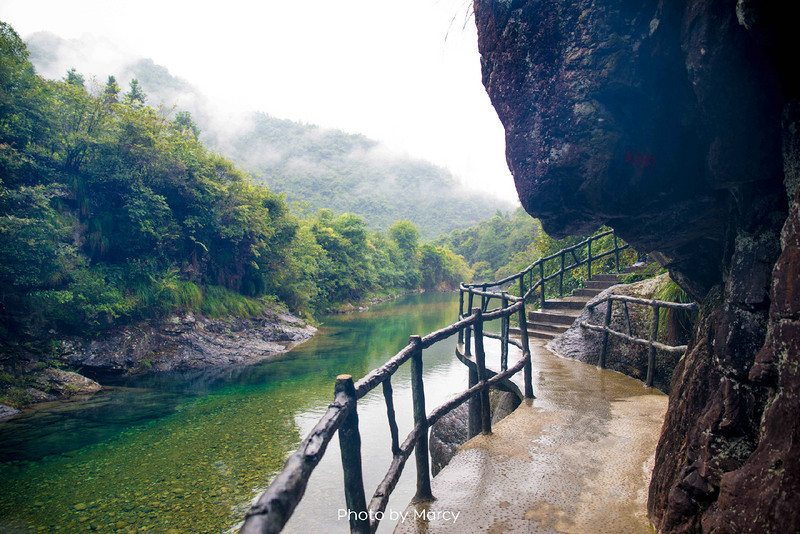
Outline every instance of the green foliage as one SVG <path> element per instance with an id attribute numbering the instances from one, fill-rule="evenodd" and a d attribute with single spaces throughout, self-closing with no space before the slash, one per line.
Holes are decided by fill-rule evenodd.
<path id="1" fill-rule="evenodd" d="M 263 315 L 267 310 L 267 306 L 265 302 L 243 296 L 220 286 L 205 286 L 202 296 L 202 305 L 199 309 L 205 315 L 209 317 L 216 318 L 229 316 L 244 317 Z"/>
<path id="2" fill-rule="evenodd" d="M 457 288 L 461 282 L 470 282 L 472 278 L 472 272 L 462 257 L 445 248 L 426 243 L 420 247 L 420 262 L 421 284 L 424 289 L 449 290 Z"/>
<path id="3" fill-rule="evenodd" d="M 63 81 L 45 81 L 34 74 L 23 43 L 11 28 L 3 23 L 0 27 L 0 203 L 0 334 L 5 341 L 35 337 L 48 328 L 91 335 L 118 323 L 182 310 L 211 309 L 211 313 L 239 315 L 264 312 L 264 297 L 277 294 L 279 282 L 297 277 L 296 288 L 307 286 L 312 272 L 301 266 L 306 257 L 287 262 L 285 258 L 303 247 L 294 243 L 299 226 L 282 197 L 251 181 L 229 161 L 208 151 L 197 139 L 198 132 L 190 115 L 180 113 L 171 121 L 167 112 L 146 106 L 146 96 L 135 79 L 122 103 L 117 100 L 119 89 L 113 76 L 104 87 L 84 83 L 84 78 L 72 69 Z"/>
<path id="4" fill-rule="evenodd" d="M 686 343 L 690 336 L 697 314 L 694 312 L 664 308 L 659 309 L 659 327 L 658 338 L 667 344 L 672 345 L 678 345 Z M 673 281 L 670 279 L 668 284 L 663 287 L 654 295 L 654 299 L 667 302 L 690 303 L 694 301 Z"/>
<path id="5" fill-rule="evenodd" d="M 129 85 L 129 91 L 124 96 L 125 102 L 129 105 L 136 107 L 143 106 L 146 102 L 146 96 L 139 84 L 139 79 L 133 78 Z"/>
<path id="6" fill-rule="evenodd" d="M 417 211 L 430 219 L 448 219 L 448 209 L 475 218 L 478 202 L 441 207 L 429 202 L 432 197 L 447 198 L 454 183 L 446 172 L 423 163 L 394 158 L 374 160 L 376 144 L 364 138 L 261 117 L 252 140 L 267 139 L 283 152 L 278 175 L 296 178 L 331 202 L 351 195 L 354 204 L 336 204 L 344 213 L 321 209 L 313 217 L 299 218 L 291 213 L 285 197 L 256 182 L 227 159 L 209 151 L 199 140 L 199 127 L 190 113 L 150 107 L 142 87 L 135 78 L 123 96 L 113 75 L 102 86 L 71 69 L 64 80 L 45 80 L 35 75 L 24 44 L 9 26 L 0 22 L 0 311 L 0 343 L 7 346 L 41 340 L 39 352 L 49 354 L 50 332 L 92 335 L 119 324 L 184 311 L 199 312 L 213 317 L 262 315 L 280 299 L 295 311 L 309 315 L 352 301 L 413 290 L 453 288 L 472 274 L 463 257 L 440 244 L 420 244 L 425 234 L 412 216 L 387 219 L 376 225 L 386 232 L 371 230 L 364 215 L 345 212 L 348 205 L 392 217 L 403 193 L 413 194 Z M 491 231 L 504 238 L 505 249 L 525 237 L 500 214 Z M 378 176 L 393 184 L 387 197 L 375 194 L 371 187 Z M 487 239 L 480 253 L 496 263 L 499 252 Z M 151 65 L 149 79 L 171 78 Z M 308 164 L 316 167 L 315 172 L 288 172 Z M 241 148 L 251 147 L 250 141 L 241 139 Z"/>
<path id="7" fill-rule="evenodd" d="M 538 222 L 527 214 L 521 207 L 510 214 L 496 213 L 492 218 L 485 220 L 474 226 L 461 230 L 456 230 L 436 241 L 437 245 L 443 246 L 462 256 L 475 272 L 476 280 L 493 280 L 518 271 L 527 266 L 540 254 L 536 244 L 539 236 L 544 235 Z"/>
<path id="8" fill-rule="evenodd" d="M 624 283 L 634 283 L 645 279 L 654 277 L 667 272 L 668 271 L 655 261 L 641 269 L 623 276 L 621 281 Z"/>

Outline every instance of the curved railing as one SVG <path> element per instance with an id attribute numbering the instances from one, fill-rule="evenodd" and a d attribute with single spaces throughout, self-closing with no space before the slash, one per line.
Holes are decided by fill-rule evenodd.
<path id="1" fill-rule="evenodd" d="M 520 272 L 497 282 L 460 285 L 459 319 L 447 327 L 423 337 L 411 335 L 409 344 L 384 364 L 354 383 L 351 375 L 341 375 L 336 379 L 333 402 L 269 486 L 251 507 L 240 530 L 244 534 L 280 532 L 303 497 L 310 475 L 321 460 L 334 434 L 338 432 L 344 476 L 344 489 L 351 532 L 372 533 L 376 531 L 406 462 L 414 452 L 417 474 L 415 502 L 432 500 L 428 447 L 428 429 L 442 417 L 469 400 L 469 436 L 491 432 L 489 388 L 515 389 L 508 379 L 523 370 L 524 397 L 533 399 L 531 360 L 528 338 L 525 302 L 538 288 L 544 303 L 547 282 L 559 278 L 559 294 L 563 296 L 565 274 L 586 264 L 589 278 L 594 263 L 614 253 L 616 271 L 620 266 L 620 252 L 628 248 L 627 244 L 620 246 L 614 231 L 607 231 L 539 260 Z M 367 505 L 361 466 L 361 443 L 357 412 L 358 400 L 380 385 L 382 389 L 386 405 L 393 459 L 383 479 Z M 469 388 L 427 414 L 422 373 L 424 349 L 456 335 L 458 339 L 456 356 L 468 367 Z M 410 361 L 414 427 L 403 442 L 399 442 L 391 380 L 398 368 Z M 500 339 L 500 370 L 496 372 L 486 369 L 484 337 Z M 609 235 L 613 235 L 613 249 L 598 254 L 591 244 Z M 495 292 L 486 290 L 514 282 L 519 282 L 519 297 L 505 291 Z M 509 345 L 517 346 L 523 355 L 513 366 L 508 367 Z M 495 320 L 501 321 L 500 334 L 484 332 L 484 323 Z M 520 340 L 510 338 L 510 321 L 516 315 L 520 329 Z M 560 258 L 560 269 L 546 276 L 545 264 Z M 496 309 L 487 309 L 494 298 L 501 301 Z M 481 297 L 480 306 L 474 306 L 474 297 Z M 587 247 L 586 257 L 581 252 L 582 247 Z M 469 312 L 465 313 L 465 293 Z M 572 262 L 567 266 L 567 255 L 571 256 Z M 538 281 L 534 282 L 534 273 L 538 274 Z M 526 277 L 530 280 L 526 289 Z"/>
<path id="2" fill-rule="evenodd" d="M 279 533 L 303 497 L 310 475 L 318 464 L 334 434 L 338 431 L 344 475 L 344 489 L 351 532 L 372 533 L 376 531 L 406 462 L 414 451 L 417 474 L 415 502 L 432 500 L 428 451 L 428 428 L 446 414 L 470 399 L 470 431 L 491 432 L 491 418 L 489 414 L 489 389 L 501 385 L 523 369 L 524 395 L 532 399 L 531 357 L 525 330 L 519 341 L 508 336 L 508 321 L 515 313 L 524 325 L 526 311 L 524 299 L 508 296 L 503 307 L 490 311 L 478 308 L 447 327 L 423 337 L 411 336 L 409 344 L 384 364 L 354 383 L 350 375 L 341 375 L 336 379 L 333 402 L 298 448 L 288 459 L 283 469 L 247 512 L 240 533 Z M 391 436 L 393 459 L 386 474 L 367 505 L 363 482 L 361 459 L 361 444 L 356 402 L 378 386 L 382 386 Z M 456 350 L 459 357 L 473 363 L 469 368 L 469 388 L 426 415 L 424 388 L 422 373 L 424 349 L 457 335 L 460 343 Z M 404 441 L 400 444 L 395 416 L 391 378 L 400 366 L 410 361 L 414 427 Z M 489 379 L 485 363 L 484 336 L 501 338 L 501 371 Z M 506 335 L 484 334 L 484 322 L 500 319 Z M 512 367 L 507 368 L 508 345 L 514 345 L 521 350 L 522 356 Z M 474 356 L 471 347 L 474 336 Z"/>

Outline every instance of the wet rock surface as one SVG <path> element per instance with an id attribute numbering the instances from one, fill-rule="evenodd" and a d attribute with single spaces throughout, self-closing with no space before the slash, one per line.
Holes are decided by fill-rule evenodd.
<path id="1" fill-rule="evenodd" d="M 432 426 L 429 441 L 429 450 L 431 458 L 431 472 L 434 477 L 446 466 L 457 452 L 459 447 L 468 440 L 468 405 L 466 402 L 444 416 Z M 511 414 L 521 404 L 521 399 L 514 393 L 491 390 L 490 400 L 493 425 Z"/>
<path id="2" fill-rule="evenodd" d="M 444 416 L 432 426 L 429 442 L 429 450 L 431 458 L 431 472 L 434 477 L 448 464 L 457 451 L 459 446 L 466 442 L 468 438 L 468 404 L 463 404 Z"/>
<path id="3" fill-rule="evenodd" d="M 726 226 L 737 203 L 766 199 L 761 208 L 767 209 L 784 196 L 779 186 L 782 176 L 780 119 L 785 90 L 770 48 L 762 47 L 737 20 L 736 3 L 707 0 L 688 2 L 586 0 L 554 2 L 529 0 L 510 2 L 477 1 L 475 5 L 484 85 L 505 128 L 507 157 L 522 204 L 554 236 L 585 233 L 607 223 L 622 237 L 642 252 L 658 251 L 682 285 L 699 301 L 721 278 L 731 235 Z"/>
<path id="4" fill-rule="evenodd" d="M 101 385 L 95 381 L 74 372 L 53 368 L 49 368 L 36 375 L 33 379 L 37 389 L 44 391 L 53 400 L 60 397 L 69 397 L 74 395 L 92 393 L 101 390 Z"/>
<path id="5" fill-rule="evenodd" d="M 475 4 L 484 83 L 506 131 L 507 156 L 523 206 L 555 236 L 588 231 L 605 222 L 641 252 L 651 252 L 702 307 L 687 353 L 673 373 L 669 407 L 657 454 L 648 507 L 651 521 L 660 532 L 797 532 L 799 461 L 793 447 L 800 430 L 797 336 L 798 236 L 795 196 L 800 177 L 798 87 L 792 60 L 796 8 L 751 1 L 700 0 L 668 3 L 652 1 L 488 2 L 480 0 Z"/>
<path id="6" fill-rule="evenodd" d="M 0 421 L 18 414 L 22 412 L 10 406 L 4 404 L 0 404 Z"/>

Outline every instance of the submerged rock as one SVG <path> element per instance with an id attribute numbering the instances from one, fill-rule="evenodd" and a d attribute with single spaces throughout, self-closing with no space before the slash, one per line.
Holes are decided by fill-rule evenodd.
<path id="1" fill-rule="evenodd" d="M 20 413 L 20 411 L 10 406 L 4 404 L 0 404 L 0 421 L 16 415 Z"/>
<path id="2" fill-rule="evenodd" d="M 52 368 L 48 368 L 33 377 L 33 382 L 37 385 L 37 389 L 41 390 L 49 395 L 53 395 L 57 397 L 69 397 L 74 395 L 92 393 L 99 391 L 102 387 L 99 383 L 75 372 Z"/>

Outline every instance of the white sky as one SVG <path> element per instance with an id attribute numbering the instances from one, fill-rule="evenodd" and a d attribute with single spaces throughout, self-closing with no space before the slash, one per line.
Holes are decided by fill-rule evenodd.
<path id="1" fill-rule="evenodd" d="M 503 130 L 482 85 L 475 27 L 470 0 L 230 0 L 214 3 L 197 0 L 138 0 L 134 2 L 107 0 L 0 0 L 0 20 L 10 23 L 23 38 L 37 31 L 47 31 L 68 39 L 91 35 L 109 40 L 132 55 L 148 57 L 203 91 L 216 105 L 235 111 L 263 111 L 271 115 L 366 135 L 384 142 L 392 149 L 445 166 L 467 185 L 517 203 L 517 194 L 505 162 Z M 113 72 L 89 73 L 76 64 L 77 71 L 104 76 Z"/>

